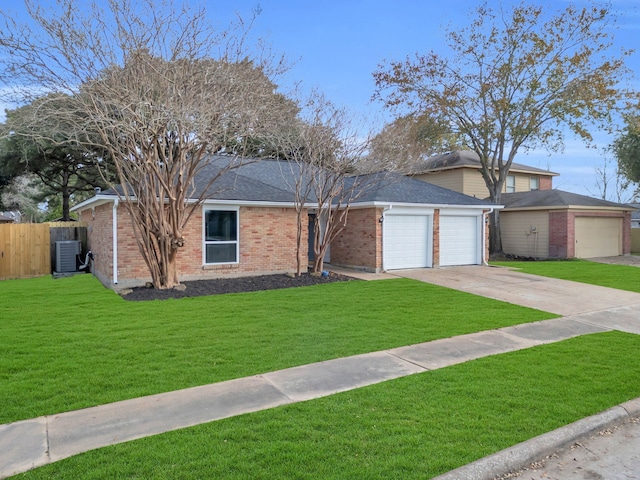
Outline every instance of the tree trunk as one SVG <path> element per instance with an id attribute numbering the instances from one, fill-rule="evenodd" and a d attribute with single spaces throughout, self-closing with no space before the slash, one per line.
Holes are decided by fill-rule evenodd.
<path id="1" fill-rule="evenodd" d="M 499 211 L 498 209 L 494 209 L 490 215 L 489 249 L 491 255 L 498 255 L 503 253 L 502 244 Z M 490 201 L 496 205 L 500 203 L 501 195 L 502 182 L 498 182 L 492 190 L 490 187 Z"/>
<path id="2" fill-rule="evenodd" d="M 490 236 L 489 240 L 490 253 L 494 255 L 503 253 L 502 249 L 502 245 L 500 225 L 499 210 L 495 209 L 490 216 Z"/>
<path id="3" fill-rule="evenodd" d="M 297 208 L 297 213 L 296 246 L 296 276 L 299 277 L 302 272 L 302 262 L 303 264 L 302 255 L 302 236 L 303 230 L 302 219 L 303 217 L 302 212 L 303 212 L 302 208 Z"/>
<path id="4" fill-rule="evenodd" d="M 70 195 L 69 188 L 64 187 L 62 191 L 62 221 L 66 222 L 70 221 Z"/>

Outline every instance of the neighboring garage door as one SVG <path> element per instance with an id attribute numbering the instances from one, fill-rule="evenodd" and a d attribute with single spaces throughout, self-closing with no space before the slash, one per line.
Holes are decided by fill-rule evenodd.
<path id="1" fill-rule="evenodd" d="M 575 217 L 575 256 L 578 258 L 588 258 L 610 256 L 617 256 L 622 254 L 622 218 L 587 217 Z"/>
<path id="2" fill-rule="evenodd" d="M 431 215 L 388 215 L 384 217 L 383 231 L 383 265 L 385 270 L 428 267 L 432 267 L 431 253 L 432 245 L 431 238 Z"/>
<path id="3" fill-rule="evenodd" d="M 472 265 L 480 263 L 479 252 L 481 248 L 480 246 L 479 223 L 481 217 L 477 216 L 447 216 L 441 215 L 439 228 L 440 236 L 440 259 L 439 263 L 441 266 L 464 265 Z"/>

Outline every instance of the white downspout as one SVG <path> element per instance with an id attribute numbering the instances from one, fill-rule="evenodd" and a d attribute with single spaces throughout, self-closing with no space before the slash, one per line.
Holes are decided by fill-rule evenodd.
<path id="1" fill-rule="evenodd" d="M 382 251 L 381 250 L 382 257 L 381 268 L 381 272 L 385 272 L 384 257 L 384 251 L 385 231 L 384 220 L 386 212 L 392 209 L 393 204 L 391 204 L 386 207 L 384 207 L 382 211 L 382 215 L 380 220 L 382 221 L 382 243 L 381 247 Z"/>
<path id="2" fill-rule="evenodd" d="M 118 250 L 117 227 L 117 212 L 119 201 L 118 197 L 114 201 L 112 215 L 112 225 L 113 229 L 112 236 L 113 274 L 113 283 L 118 285 Z"/>
<path id="3" fill-rule="evenodd" d="M 482 258 L 482 262 L 481 262 L 483 266 L 489 266 L 485 255 L 486 253 L 486 242 L 487 216 L 491 214 L 495 210 L 492 208 L 487 212 L 483 212 L 482 217 L 482 252 L 481 254 Z"/>

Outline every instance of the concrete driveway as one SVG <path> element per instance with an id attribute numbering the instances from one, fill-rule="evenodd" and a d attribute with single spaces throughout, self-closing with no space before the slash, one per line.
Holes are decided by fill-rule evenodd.
<path id="1" fill-rule="evenodd" d="M 397 270 L 393 274 L 507 302 L 567 316 L 598 312 L 604 310 L 619 309 L 623 315 L 628 306 L 640 308 L 640 294 L 609 288 L 521 273 L 506 267 L 482 266 L 460 266 L 425 269 Z"/>

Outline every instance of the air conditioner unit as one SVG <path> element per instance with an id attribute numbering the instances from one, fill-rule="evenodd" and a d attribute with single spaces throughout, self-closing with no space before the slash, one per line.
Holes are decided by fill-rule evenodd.
<path id="1" fill-rule="evenodd" d="M 80 254 L 82 246 L 80 241 L 72 240 L 66 241 L 56 241 L 56 272 L 76 272 L 76 256 Z"/>

